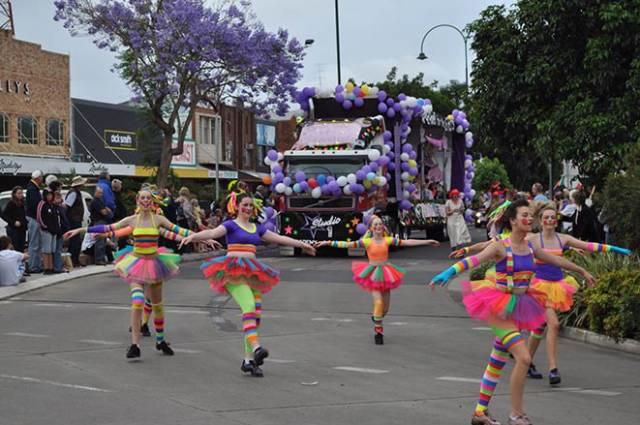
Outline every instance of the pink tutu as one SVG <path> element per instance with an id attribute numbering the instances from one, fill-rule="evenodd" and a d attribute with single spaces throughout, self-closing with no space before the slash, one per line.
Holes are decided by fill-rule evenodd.
<path id="1" fill-rule="evenodd" d="M 375 265 L 365 262 L 353 262 L 352 266 L 353 278 L 354 282 L 358 283 L 360 287 L 366 291 L 383 291 L 395 289 L 402 284 L 402 280 L 407 270 L 389 263 L 381 265 Z"/>
<path id="2" fill-rule="evenodd" d="M 181 257 L 164 248 L 159 248 L 157 254 L 153 255 L 137 255 L 131 250 L 127 250 L 120 254 L 116 261 L 114 270 L 118 275 L 129 283 L 144 284 L 151 284 L 165 281 L 176 276 L 179 270 L 178 265 L 181 261 Z"/>
<path id="3" fill-rule="evenodd" d="M 230 280 L 239 283 L 245 283 L 253 289 L 257 290 L 264 294 L 270 291 L 280 281 L 279 272 L 266 264 L 254 258 L 227 256 L 222 256 L 209 259 L 200 266 L 204 276 L 208 279 L 211 289 L 220 293 L 227 293 L 225 286 Z"/>
<path id="4" fill-rule="evenodd" d="M 516 327 L 521 330 L 534 330 L 539 328 L 546 322 L 545 311 L 546 294 L 529 287 L 526 293 L 518 294 L 504 292 L 496 287 L 495 282 L 486 279 L 481 281 L 462 282 L 463 302 L 471 318 L 484 321 L 488 321 L 492 318 L 508 319 L 514 322 Z"/>

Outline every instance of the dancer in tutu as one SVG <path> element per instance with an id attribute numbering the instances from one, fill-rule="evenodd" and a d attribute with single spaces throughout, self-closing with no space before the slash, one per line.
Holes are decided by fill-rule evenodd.
<path id="1" fill-rule="evenodd" d="M 106 234 L 131 227 L 134 241 L 133 250 L 120 256 L 115 266 L 115 272 L 130 284 L 130 290 L 132 302 L 131 323 L 132 330 L 131 335 L 132 343 L 127 352 L 126 357 L 130 359 L 135 359 L 141 356 L 139 344 L 140 340 L 140 327 L 144 302 L 144 287 L 149 285 L 156 335 L 156 349 L 167 355 L 174 355 L 173 351 L 164 338 L 164 311 L 162 299 L 162 283 L 176 275 L 181 257 L 162 248 L 158 248 L 158 239 L 162 229 L 168 230 L 182 237 L 188 236 L 191 232 L 172 223 L 162 216 L 156 214 L 152 193 L 148 188 L 144 188 L 139 191 L 137 196 L 138 212 L 112 225 L 95 225 L 88 228 L 75 229 L 66 233 L 64 238 L 71 238 L 78 234 L 86 232 L 100 234 Z M 164 233 L 170 238 L 170 233 Z"/>
<path id="2" fill-rule="evenodd" d="M 258 330 L 261 322 L 262 296 L 273 288 L 280 280 L 278 271 L 256 259 L 256 247 L 264 242 L 300 248 L 309 255 L 315 255 L 315 248 L 307 243 L 277 234 L 266 229 L 263 225 L 252 223 L 251 219 L 258 214 L 251 196 L 246 193 L 232 193 L 227 204 L 228 212 L 236 219 L 226 221 L 215 229 L 204 230 L 184 238 L 180 245 L 201 241 L 216 239 L 226 235 L 227 247 L 227 255 L 209 259 L 200 267 L 214 292 L 227 293 L 234 299 L 241 309 L 244 337 L 244 359 L 241 366 L 242 371 L 256 377 L 263 377 L 263 372 L 260 367 L 269 353 L 259 342 Z"/>
<path id="3" fill-rule="evenodd" d="M 362 239 L 353 242 L 337 241 L 325 241 L 318 243 L 315 247 L 329 246 L 336 248 L 362 248 L 366 250 L 369 262 L 358 261 L 352 264 L 353 280 L 364 290 L 371 293 L 373 300 L 373 307 L 372 320 L 374 324 L 374 339 L 376 345 L 384 345 L 383 328 L 383 319 L 389 311 L 391 290 L 395 289 L 402 284 L 402 280 L 406 272 L 403 268 L 394 265 L 388 261 L 389 246 L 413 247 L 420 246 L 439 246 L 439 242 L 434 240 L 416 240 L 412 239 L 402 240 L 391 236 L 380 218 L 374 215 L 370 222 L 369 229 Z"/>
<path id="4" fill-rule="evenodd" d="M 549 367 L 549 381 L 551 385 L 561 384 L 561 377 L 557 367 L 557 342 L 559 327 L 557 312 L 566 312 L 571 309 L 573 302 L 573 296 L 580 286 L 572 276 L 566 276 L 560 267 L 536 259 L 536 272 L 531 284 L 532 288 L 546 294 L 546 325 L 532 330 L 528 345 L 532 359 L 538 348 L 547 327 L 547 340 L 546 344 Z M 551 255 L 562 257 L 566 251 L 572 248 L 590 252 L 613 252 L 629 256 L 630 250 L 615 246 L 581 241 L 571 236 L 556 232 L 558 214 L 554 203 L 546 203 L 541 205 L 536 216 L 541 225 L 542 231 L 538 234 L 531 234 L 527 237 L 532 243 L 535 249 L 544 251 Z M 529 378 L 542 379 L 542 374 L 536 370 L 535 365 L 531 363 L 528 373 Z"/>
<path id="5" fill-rule="evenodd" d="M 496 336 L 488 364 L 481 382 L 480 394 L 472 420 L 472 425 L 499 425 L 500 423 L 489 415 L 488 406 L 510 353 L 516 361 L 510 378 L 511 412 L 508 422 L 511 425 L 527 425 L 532 424 L 524 412 L 523 401 L 523 394 L 526 377 L 531 358 L 520 331 L 538 329 L 545 321 L 545 294 L 530 287 L 530 280 L 535 270 L 534 257 L 567 270 L 574 271 L 582 275 L 590 285 L 595 279 L 584 269 L 561 257 L 555 256 L 533 246 L 526 238 L 531 229 L 533 215 L 526 200 L 517 200 L 508 207 L 502 218 L 502 222 L 507 229 L 511 231 L 511 236 L 505 240 L 492 242 L 490 246 L 476 256 L 467 257 L 434 277 L 430 284 L 432 287 L 436 284 L 444 285 L 456 274 L 492 260 L 496 261 L 496 270 L 495 279 L 471 282 L 463 282 L 463 301 L 471 318 L 487 321 Z"/>

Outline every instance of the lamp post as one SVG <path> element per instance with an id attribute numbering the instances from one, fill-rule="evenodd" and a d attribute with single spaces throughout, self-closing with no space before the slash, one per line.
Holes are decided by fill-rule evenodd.
<path id="1" fill-rule="evenodd" d="M 469 37 L 462 32 L 459 28 L 453 25 L 449 24 L 440 24 L 432 27 L 427 31 L 423 37 L 421 42 L 420 53 L 416 59 L 423 60 L 428 59 L 424 52 L 424 44 L 427 37 L 434 30 L 442 27 L 446 27 L 451 28 L 458 32 L 462 38 L 464 43 L 465 65 L 465 82 L 468 92 L 469 88 L 468 61 L 468 43 Z"/>
<path id="2" fill-rule="evenodd" d="M 335 0 L 335 12 L 336 34 L 337 57 L 337 70 L 338 84 L 341 84 L 341 72 L 340 51 L 340 47 L 339 24 L 339 7 L 338 0 Z"/>

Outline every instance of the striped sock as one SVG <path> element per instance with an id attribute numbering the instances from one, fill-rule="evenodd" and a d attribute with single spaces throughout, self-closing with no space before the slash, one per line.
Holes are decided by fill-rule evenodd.
<path id="1" fill-rule="evenodd" d="M 157 304 L 152 304 L 153 318 L 154 325 L 156 338 L 156 343 L 161 343 L 164 339 L 165 335 L 164 334 L 164 314 L 163 303 Z"/>
<path id="2" fill-rule="evenodd" d="M 149 298 L 145 298 L 143 311 L 143 315 L 142 324 L 148 324 L 152 311 L 152 304 L 150 299 Z"/>
<path id="3" fill-rule="evenodd" d="M 258 291 L 254 291 L 255 305 L 256 323 L 256 327 L 259 328 L 261 323 L 262 309 L 262 294 Z"/>
<path id="4" fill-rule="evenodd" d="M 143 308 L 145 298 L 143 288 L 136 285 L 131 287 L 130 292 L 131 300 L 132 304 L 131 306 L 132 310 L 142 310 Z"/>
<path id="5" fill-rule="evenodd" d="M 502 371 L 509 357 L 508 350 L 501 342 L 499 338 L 496 338 L 494 342 L 494 346 L 490 355 L 489 362 L 483 376 L 481 382 L 479 398 L 475 409 L 476 415 L 482 416 L 488 408 L 489 403 L 495 391 L 495 389 L 502 373 Z"/>
<path id="6" fill-rule="evenodd" d="M 258 338 L 256 319 L 256 312 L 251 312 L 249 313 L 243 313 L 242 316 L 244 337 L 245 339 L 245 347 L 246 351 L 251 352 L 259 347 Z"/>
<path id="7" fill-rule="evenodd" d="M 374 323 L 374 329 L 375 333 L 383 334 L 383 315 L 384 307 L 382 299 L 375 299 L 373 307 L 373 314 L 372 319 Z"/>

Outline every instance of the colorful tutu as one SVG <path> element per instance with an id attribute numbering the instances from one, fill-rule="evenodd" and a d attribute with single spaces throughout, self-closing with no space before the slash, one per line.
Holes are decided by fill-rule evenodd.
<path id="1" fill-rule="evenodd" d="M 516 327 L 521 330 L 534 330 L 539 328 L 546 322 L 545 313 L 545 304 L 546 298 L 545 294 L 530 287 L 525 293 L 517 294 L 504 292 L 496 287 L 495 281 L 487 279 L 479 281 L 462 281 L 463 302 L 471 318 L 488 322 L 492 317 L 511 320 L 515 323 Z"/>
<path id="2" fill-rule="evenodd" d="M 248 284 L 251 288 L 259 291 L 264 294 L 270 291 L 280 281 L 279 272 L 266 264 L 254 258 L 246 257 L 222 256 L 209 259 L 200 266 L 204 276 L 208 279 L 211 289 L 220 293 L 227 293 L 224 286 L 231 280 Z"/>
<path id="3" fill-rule="evenodd" d="M 125 248 L 118 252 L 114 270 L 118 275 L 129 283 L 145 284 L 149 284 L 166 281 L 176 276 L 179 270 L 178 264 L 181 262 L 181 256 L 172 252 L 165 248 L 159 248 L 157 254 L 148 256 L 142 255 L 138 256 L 130 249 Z"/>
<path id="4" fill-rule="evenodd" d="M 570 310 L 573 304 L 573 297 L 581 285 L 571 276 L 567 276 L 563 279 L 559 281 L 550 281 L 538 278 L 534 276 L 532 280 L 531 287 L 535 290 L 544 293 L 546 297 L 546 306 L 560 312 L 565 312 Z"/>
<path id="5" fill-rule="evenodd" d="M 352 266 L 353 280 L 363 289 L 367 291 L 382 291 L 395 289 L 402 284 L 402 280 L 407 270 L 389 263 L 381 265 L 373 265 L 367 262 L 353 262 Z"/>

